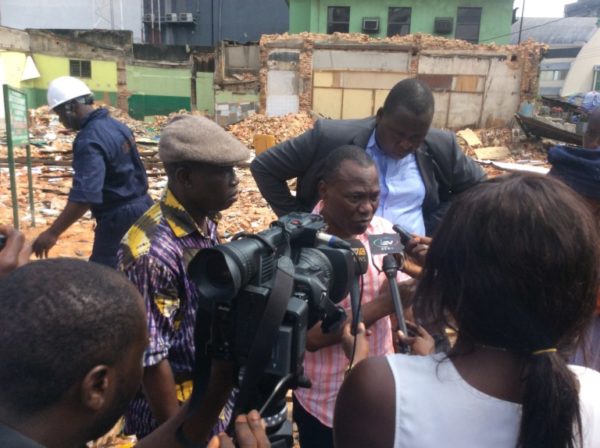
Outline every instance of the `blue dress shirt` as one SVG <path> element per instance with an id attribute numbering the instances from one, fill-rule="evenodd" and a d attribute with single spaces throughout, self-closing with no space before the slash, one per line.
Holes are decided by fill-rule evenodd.
<path id="1" fill-rule="evenodd" d="M 373 158 L 378 169 L 381 193 L 379 206 L 376 214 L 390 221 L 394 224 L 398 224 L 405 228 L 412 233 L 425 236 L 425 228 L 422 210 L 422 206 L 425 196 L 426 190 L 413 153 L 401 159 L 393 159 L 384 154 L 378 146 L 375 137 L 374 130 L 367 145 L 366 152 Z"/>

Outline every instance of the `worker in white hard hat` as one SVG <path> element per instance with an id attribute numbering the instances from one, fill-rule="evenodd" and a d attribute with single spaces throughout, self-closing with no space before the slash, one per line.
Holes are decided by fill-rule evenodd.
<path id="1" fill-rule="evenodd" d="M 94 108 L 92 92 L 84 82 L 76 78 L 64 76 L 51 81 L 47 92 L 49 106 L 59 117 L 60 121 L 66 128 L 79 131 L 73 145 L 73 181 L 66 207 L 50 227 L 39 235 L 33 243 L 33 250 L 38 257 L 46 257 L 62 233 L 90 209 L 96 221 L 94 244 L 90 260 L 113 267 L 117 264 L 116 255 L 120 241 L 131 225 L 153 204 L 147 193 L 148 186 L 146 172 L 140 158 L 132 132 L 128 127 L 111 117 L 106 108 Z"/>

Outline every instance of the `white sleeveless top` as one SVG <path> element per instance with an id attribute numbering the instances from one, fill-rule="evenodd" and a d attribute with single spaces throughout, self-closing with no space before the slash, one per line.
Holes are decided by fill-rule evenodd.
<path id="1" fill-rule="evenodd" d="M 430 448 L 448 447 L 475 448 L 515 448 L 517 441 L 521 416 L 521 405 L 504 401 L 482 393 L 463 380 L 451 361 L 439 354 L 430 356 L 387 355 L 387 359 L 395 380 L 396 409 L 394 447 L 399 448 L 409 447 Z M 578 378 L 581 386 L 580 403 L 584 440 L 583 448 L 600 448 L 600 372 L 577 366 L 570 366 Z"/>

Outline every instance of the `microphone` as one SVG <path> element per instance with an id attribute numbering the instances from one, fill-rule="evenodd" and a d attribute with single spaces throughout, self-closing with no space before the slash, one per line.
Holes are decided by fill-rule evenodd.
<path id="1" fill-rule="evenodd" d="M 396 275 L 399 268 L 395 258 L 392 254 L 388 254 L 383 257 L 383 264 L 382 268 L 388 280 L 389 285 L 399 329 L 402 331 L 405 336 L 408 336 L 404 314 L 398 286 L 396 282 Z M 402 347 L 403 353 L 409 353 L 409 347 Z"/>
<path id="2" fill-rule="evenodd" d="M 355 335 L 356 333 L 358 324 L 360 321 L 360 288 L 359 277 L 367 272 L 369 259 L 366 248 L 365 247 L 360 240 L 354 238 L 346 241 L 350 246 L 351 249 L 355 256 L 353 257 L 355 261 L 354 266 L 354 275 L 351 280 L 350 289 L 350 299 L 353 319 L 352 320 L 352 330 Z"/>
<path id="3" fill-rule="evenodd" d="M 366 273 L 368 268 L 369 259 L 366 248 L 361 241 L 355 238 L 344 240 L 349 244 L 350 248 L 355 255 L 355 275 L 362 275 Z"/>
<path id="4" fill-rule="evenodd" d="M 330 234 L 323 232 L 315 232 L 315 242 L 326 245 L 330 247 L 335 248 L 351 249 L 350 244 L 346 241 L 340 238 Z"/>

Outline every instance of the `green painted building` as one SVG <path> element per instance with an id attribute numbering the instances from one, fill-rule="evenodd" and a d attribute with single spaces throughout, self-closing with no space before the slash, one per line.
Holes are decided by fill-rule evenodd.
<path id="1" fill-rule="evenodd" d="M 127 65 L 126 71 L 127 75 L 127 88 L 131 93 L 129 100 L 129 113 L 132 117 L 140 119 L 149 115 L 167 115 L 172 112 L 184 109 L 189 111 L 191 107 L 191 75 L 189 67 L 178 67 L 163 68 L 135 65 Z"/>
<path id="2" fill-rule="evenodd" d="M 383 37 L 413 33 L 424 33 L 465 40 L 475 43 L 486 43 L 509 44 L 513 13 L 513 0 L 328 0 L 290 0 L 290 33 L 310 32 L 331 34 L 336 32 L 364 33 L 374 37 Z"/>

